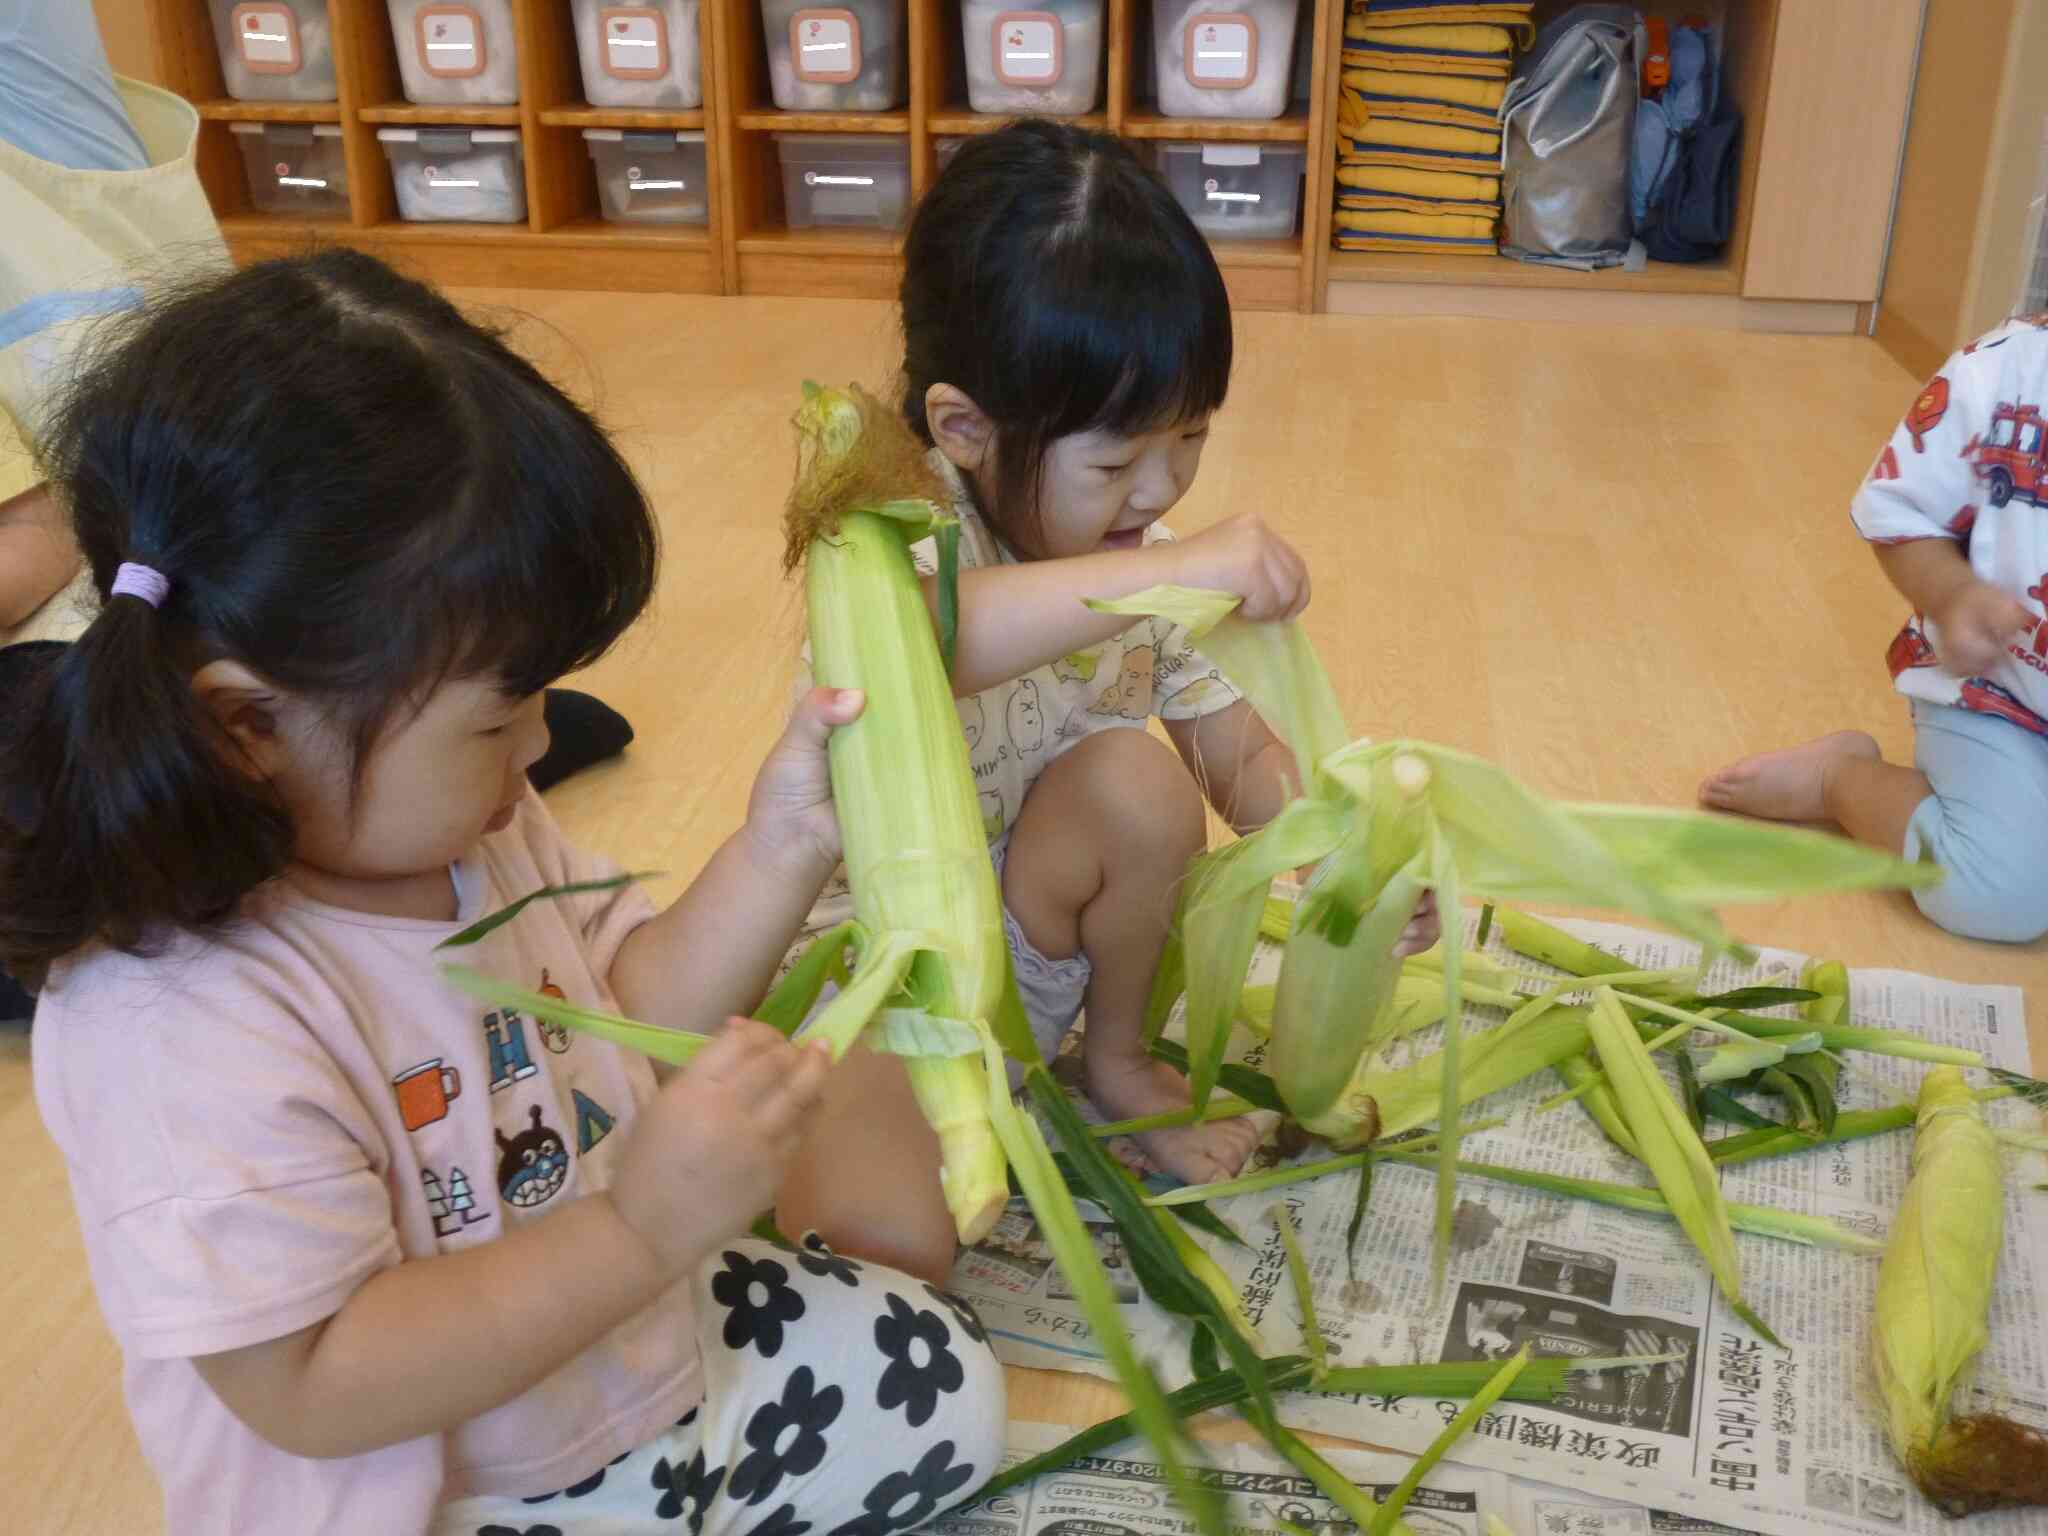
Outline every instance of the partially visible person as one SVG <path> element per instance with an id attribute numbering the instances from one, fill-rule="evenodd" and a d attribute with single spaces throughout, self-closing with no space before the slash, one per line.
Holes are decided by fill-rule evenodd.
<path id="1" fill-rule="evenodd" d="M 42 666 L 91 622 L 97 600 L 68 531 L 66 517 L 33 467 L 42 399 L 93 322 L 139 303 L 144 273 L 156 280 L 231 266 L 230 257 L 193 166 L 200 119 L 189 104 L 169 92 L 114 77 L 88 0 L 0 0 L 0 734 L 23 713 L 21 702 Z M 587 695 L 552 689 L 545 703 L 552 744 L 529 776 L 543 790 L 578 769 L 623 751 L 633 734 L 625 719 Z M 0 971 L 0 1023 L 28 1017 L 30 999 Z"/>
<path id="2" fill-rule="evenodd" d="M 1943 883 L 1913 893 L 1920 908 L 1934 923 L 1966 937 L 2026 944 L 2048 933 L 2048 413 L 2048 315 L 2016 318 L 1952 356 L 1921 393 L 1884 448 L 1851 506 L 1852 519 L 1887 576 L 1914 609 L 1887 653 L 1895 688 L 1910 701 L 1916 735 L 1913 765 L 1888 762 L 1868 733 L 1843 729 L 1798 746 L 1743 759 L 1706 779 L 1699 791 L 1704 806 L 1772 819 L 1836 823 L 1847 835 L 1911 859 L 1929 858 L 1947 872 Z"/>

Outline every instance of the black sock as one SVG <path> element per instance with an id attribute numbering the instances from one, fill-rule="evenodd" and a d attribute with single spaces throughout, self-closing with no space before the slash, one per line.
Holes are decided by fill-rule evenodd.
<path id="1" fill-rule="evenodd" d="M 528 771 L 529 781 L 542 792 L 587 767 L 620 754 L 635 736 L 632 727 L 620 714 L 590 695 L 565 689 L 549 689 L 544 695 L 544 715 L 552 737 L 548 751 Z"/>

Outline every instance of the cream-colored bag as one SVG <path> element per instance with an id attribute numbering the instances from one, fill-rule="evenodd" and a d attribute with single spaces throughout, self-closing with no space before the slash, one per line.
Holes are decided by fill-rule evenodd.
<path id="1" fill-rule="evenodd" d="M 27 445 L 35 437 L 42 401 L 92 319 L 137 304 L 150 277 L 228 265 L 229 256 L 194 167 L 199 118 L 189 103 L 156 87 L 117 77 L 116 85 L 150 162 L 137 171 L 74 170 L 36 158 L 0 141 L 0 501 L 30 487 L 36 478 Z M 75 635 L 89 616 L 77 599 L 92 595 L 75 582 L 14 631 L 0 631 L 0 644 Z"/>

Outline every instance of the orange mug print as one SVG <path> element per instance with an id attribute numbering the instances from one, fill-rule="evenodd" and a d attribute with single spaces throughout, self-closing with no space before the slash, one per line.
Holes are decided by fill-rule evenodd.
<path id="1" fill-rule="evenodd" d="M 441 1057 L 417 1065 L 394 1078 L 393 1083 L 403 1124 L 408 1131 L 417 1131 L 446 1117 L 451 1103 L 461 1093 L 461 1078 L 456 1068 L 444 1066 Z"/>

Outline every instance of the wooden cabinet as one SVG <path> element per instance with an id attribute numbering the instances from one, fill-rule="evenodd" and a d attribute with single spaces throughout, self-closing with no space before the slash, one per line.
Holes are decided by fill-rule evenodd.
<path id="1" fill-rule="evenodd" d="M 1778 11 L 1742 290 L 1747 298 L 1873 302 L 1879 295 L 1921 29 L 1922 0 L 1784 0 Z"/>
<path id="2" fill-rule="evenodd" d="M 583 99 L 568 0 L 514 0 L 523 100 L 515 107 L 415 107 L 402 100 L 384 0 L 331 0 L 341 100 L 322 107 L 226 101 L 204 0 L 97 0 L 115 56 L 132 60 L 146 19 L 161 82 L 195 100 L 205 121 L 200 168 L 232 246 L 245 258 L 304 248 L 308 238 L 347 238 L 438 282 L 797 295 L 888 296 L 898 279 L 900 236 L 862 231 L 790 228 L 775 146 L 776 133 L 852 132 L 900 135 L 908 148 L 912 194 L 931 184 L 942 139 L 987 132 L 1004 120 L 967 110 L 960 0 L 909 0 L 908 103 L 876 114 L 780 113 L 770 101 L 760 0 L 705 0 L 699 10 L 705 105 L 687 113 L 593 109 Z M 1650 0 L 1675 16 L 1706 10 L 1725 30 L 1724 92 L 1745 115 L 1745 135 L 1735 234 L 1725 255 L 1705 264 L 1581 273 L 1481 257 L 1330 251 L 1329 214 L 1345 0 L 1300 0 L 1306 40 L 1289 111 L 1274 121 L 1175 120 L 1152 109 L 1147 81 L 1151 0 L 1107 0 L 1105 93 L 1087 122 L 1145 148 L 1163 141 L 1245 141 L 1303 145 L 1308 169 L 1297 233 L 1289 239 L 1215 242 L 1233 302 L 1245 308 L 1511 314 L 1556 318 L 1648 317 L 1845 329 L 1879 290 L 1921 26 L 1922 0 Z M 528 216 L 520 226 L 414 224 L 399 220 L 377 128 L 441 123 L 519 127 L 525 140 Z M 605 223 L 582 128 L 686 128 L 706 133 L 713 186 L 708 228 Z M 235 121 L 326 121 L 342 125 L 353 191 L 349 220 L 329 226 L 252 212 L 226 124 Z M 1538 0 L 1538 21 L 1565 9 L 1569 0 Z"/>
<path id="3" fill-rule="evenodd" d="M 200 169 L 232 247 L 244 259 L 302 249 L 309 239 L 340 238 L 369 248 L 417 274 L 446 283 L 798 295 L 887 296 L 895 291 L 901 236 L 860 230 L 789 227 L 775 142 L 777 133 L 901 134 L 908 147 L 913 194 L 930 185 L 940 139 L 988 132 L 1005 120 L 967 110 L 960 0 L 909 0 L 909 100 L 901 110 L 869 114 L 781 112 L 770 100 L 760 0 L 707 0 L 699 9 L 705 105 L 687 113 L 594 109 L 584 100 L 569 0 L 512 0 L 520 58 L 521 102 L 509 107 L 412 106 L 402 99 L 385 0 L 331 0 L 340 101 L 311 107 L 226 100 L 205 0 L 143 0 L 156 45 L 157 80 L 196 102 L 204 121 Z M 1343 0 L 1301 0 L 1300 26 L 1309 34 L 1289 111 L 1273 121 L 1217 121 L 1160 117 L 1144 101 L 1149 0 L 1107 0 L 1105 92 L 1099 109 L 1080 121 L 1122 135 L 1141 151 L 1158 142 L 1223 140 L 1305 145 L 1311 169 L 1329 158 L 1318 111 L 1330 73 L 1326 39 Z M 528 217 L 520 226 L 401 222 L 376 130 L 393 124 L 517 127 L 524 140 Z M 586 127 L 702 129 L 708 139 L 714 207 L 706 228 L 606 223 L 599 217 L 596 181 L 580 132 Z M 351 186 L 350 218 L 325 224 L 253 212 L 226 125 L 235 121 L 331 122 L 343 128 Z M 1215 242 L 1214 251 L 1239 307 L 1306 311 L 1316 301 L 1314 252 L 1327 237 L 1327 191 L 1303 200 L 1302 220 L 1290 239 Z M 133 10 L 134 0 L 98 0 L 105 10 Z"/>

